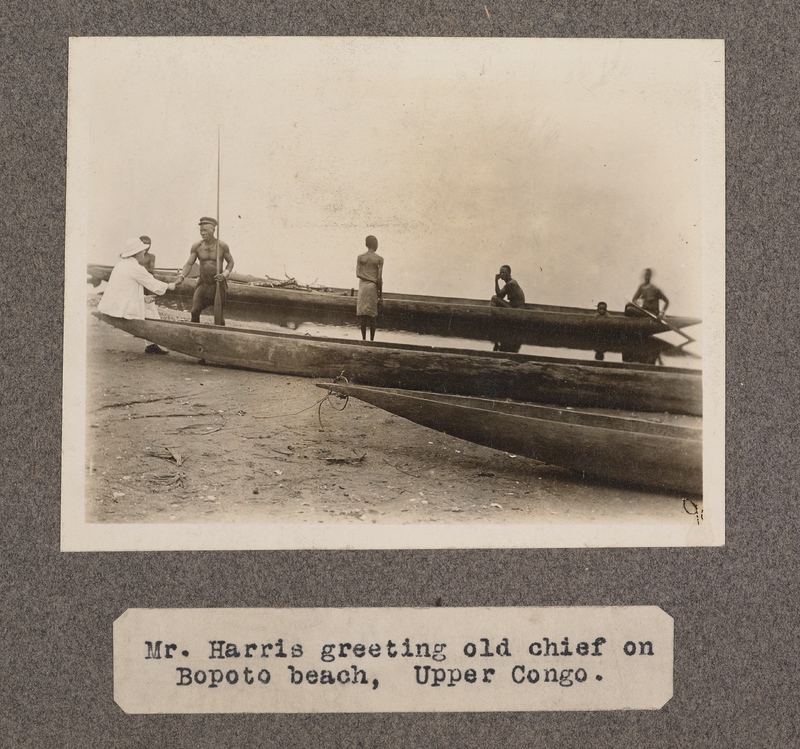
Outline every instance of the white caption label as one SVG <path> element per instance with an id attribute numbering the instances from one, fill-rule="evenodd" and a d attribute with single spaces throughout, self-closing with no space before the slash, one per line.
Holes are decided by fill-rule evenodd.
<path id="1" fill-rule="evenodd" d="M 129 609 L 114 624 L 115 700 L 127 713 L 394 712 L 586 710 L 659 709 L 672 697 L 673 619 L 660 609 L 648 607 L 249 609 Z"/>

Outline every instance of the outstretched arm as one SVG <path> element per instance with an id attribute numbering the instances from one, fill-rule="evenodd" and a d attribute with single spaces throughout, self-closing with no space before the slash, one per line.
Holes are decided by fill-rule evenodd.
<path id="1" fill-rule="evenodd" d="M 163 282 L 156 278 L 141 265 L 137 265 L 134 277 L 143 288 L 148 290 L 153 294 L 161 296 L 168 290 L 174 290 L 176 284 Z"/>
<path id="2" fill-rule="evenodd" d="M 669 305 L 669 301 L 667 297 L 662 293 L 664 292 L 660 292 L 659 291 L 661 300 L 665 303 L 661 311 L 661 313 L 663 316 L 666 312 Z"/>
<path id="3" fill-rule="evenodd" d="M 186 263 L 180 271 L 176 283 L 181 284 L 191 271 L 191 270 L 198 258 L 196 247 L 192 247 L 189 258 Z"/>

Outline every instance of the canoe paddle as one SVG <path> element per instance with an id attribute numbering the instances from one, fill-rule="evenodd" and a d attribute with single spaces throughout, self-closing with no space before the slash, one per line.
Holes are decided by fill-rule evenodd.
<path id="1" fill-rule="evenodd" d="M 680 345 L 685 345 L 696 340 L 677 327 L 672 325 L 664 318 L 658 316 L 638 305 L 626 299 L 626 303 L 634 306 L 655 320 L 661 323 L 674 332 L 677 333 L 686 339 L 686 343 L 682 344 Z"/>
<path id="2" fill-rule="evenodd" d="M 220 228 L 220 130 L 218 125 L 218 153 L 217 176 L 217 231 L 216 254 L 216 273 L 218 277 L 221 273 L 221 261 Z M 214 325 L 224 325 L 224 314 L 222 294 L 222 284 L 225 282 L 217 279 L 214 302 Z"/>

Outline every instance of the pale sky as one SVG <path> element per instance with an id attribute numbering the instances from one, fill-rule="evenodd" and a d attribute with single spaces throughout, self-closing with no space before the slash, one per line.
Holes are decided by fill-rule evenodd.
<path id="1" fill-rule="evenodd" d="M 670 296 L 672 313 L 703 315 L 703 253 L 724 237 L 724 131 L 722 42 L 700 41 L 350 38 L 84 38 L 71 40 L 68 149 L 67 252 L 85 253 L 87 262 L 114 264 L 127 237 L 150 234 L 159 267 L 180 267 L 198 236 L 198 217 L 217 214 L 217 133 L 221 133 L 220 215 L 222 239 L 230 245 L 239 272 L 345 287 L 355 286 L 355 260 L 368 233 L 378 237 L 386 291 L 489 298 L 499 265 L 510 264 L 529 301 L 589 307 L 602 298 L 615 310 L 635 292 L 643 267 L 655 268 L 654 281 Z"/>

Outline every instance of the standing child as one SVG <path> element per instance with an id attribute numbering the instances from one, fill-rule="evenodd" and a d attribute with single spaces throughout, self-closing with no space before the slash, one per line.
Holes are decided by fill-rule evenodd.
<path id="1" fill-rule="evenodd" d="M 383 258 L 377 254 L 378 240 L 371 235 L 364 240 L 368 251 L 358 256 L 356 271 L 359 282 L 356 313 L 360 322 L 362 339 L 366 341 L 366 331 L 368 323 L 370 330 L 370 341 L 374 340 L 377 319 L 382 292 L 382 278 Z"/>

